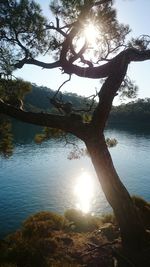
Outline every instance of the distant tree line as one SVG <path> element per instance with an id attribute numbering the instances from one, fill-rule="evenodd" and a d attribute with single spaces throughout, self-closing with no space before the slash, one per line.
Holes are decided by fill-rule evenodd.
<path id="1" fill-rule="evenodd" d="M 107 125 L 107 127 L 115 127 L 119 126 L 124 128 L 126 124 L 129 128 L 132 123 L 132 126 L 142 124 L 146 124 L 146 126 L 150 126 L 149 124 L 150 120 L 150 98 L 146 98 L 144 99 L 138 99 L 135 101 L 130 102 L 126 104 L 122 104 L 118 106 L 113 106 L 110 115 Z M 4 123 L 7 125 L 1 127 L 6 128 L 4 133 L 6 138 L 1 141 L 0 146 L 6 151 L 8 155 L 12 152 L 12 147 L 11 143 L 13 139 L 15 143 L 16 142 L 27 142 L 33 140 L 36 134 L 42 132 L 42 127 L 37 126 L 21 122 L 14 119 L 9 119 L 8 123 Z M 44 86 L 37 86 L 36 84 L 32 84 L 32 90 L 25 94 L 23 102 L 24 102 L 24 109 L 28 111 L 38 112 L 42 112 L 59 113 L 59 110 L 54 107 L 51 103 L 50 99 L 52 99 L 56 92 L 53 90 Z M 86 117 L 86 113 L 84 109 L 86 110 L 91 104 L 91 100 L 83 96 L 80 96 L 74 93 L 67 92 L 63 94 L 63 99 L 64 103 L 72 103 L 75 108 L 82 116 Z M 12 132 L 11 127 L 10 122 L 12 122 Z M 61 93 L 59 93 L 59 97 L 61 98 Z M 93 106 L 94 106 L 96 102 L 93 102 Z M 86 118 L 88 119 L 89 114 Z"/>
<path id="2" fill-rule="evenodd" d="M 26 111 L 39 112 L 46 112 L 56 114 L 60 114 L 60 111 L 51 104 L 51 99 L 53 99 L 57 91 L 55 91 L 47 87 L 43 86 L 37 86 L 36 84 L 32 84 L 32 90 L 31 90 L 26 94 L 25 95 L 23 101 L 23 106 Z M 21 122 L 14 119 L 10 119 L 12 123 L 12 130 L 15 142 L 26 142 L 33 140 L 36 134 L 42 132 L 42 127 L 34 125 Z M 57 97 L 64 103 L 72 103 L 74 110 L 75 113 L 80 114 L 85 118 L 86 117 L 86 113 L 85 111 L 89 109 L 90 109 L 91 104 L 94 108 L 95 102 L 95 101 L 90 99 L 83 96 L 80 96 L 75 93 L 73 93 L 67 92 L 62 94 L 58 92 Z M 91 113 L 92 111 L 92 106 L 91 108 Z"/>
<path id="3" fill-rule="evenodd" d="M 149 124 L 150 120 L 150 98 L 146 98 L 144 99 L 138 99 L 135 101 L 130 102 L 126 104 L 122 104 L 118 106 L 113 106 L 111 111 L 110 116 L 108 123 L 109 126 L 109 123 L 116 125 L 114 124 L 122 124 L 126 123 L 129 124 L 133 123 L 137 124 L 138 123 L 142 124 L 145 123 Z"/>
<path id="4" fill-rule="evenodd" d="M 49 111 L 53 113 L 58 113 L 59 111 L 52 105 L 50 100 L 53 98 L 56 93 L 57 92 L 49 88 L 42 86 L 37 86 L 36 84 L 32 84 L 32 90 L 27 94 L 26 95 L 24 99 L 24 106 L 26 110 L 38 111 Z M 61 92 L 59 93 L 58 91 L 57 97 L 61 99 L 64 103 L 68 102 L 73 104 L 74 107 L 77 111 L 83 109 L 87 109 L 90 104 L 91 104 L 91 100 L 83 96 L 80 96 L 75 93 L 71 93 L 69 92 L 63 93 L 63 97 Z"/>
<path id="5" fill-rule="evenodd" d="M 130 103 L 122 104 L 117 106 L 113 106 L 111 111 L 110 116 L 108 123 L 108 124 L 111 123 L 115 124 L 120 123 L 148 123 L 150 120 L 150 98 L 140 99 L 139 97 L 137 100 L 129 102 Z M 42 111 L 49 111 L 54 113 L 58 112 L 50 102 L 50 98 L 54 97 L 55 91 L 43 86 L 37 86 L 36 84 L 32 84 L 32 90 L 26 95 L 24 100 L 24 104 L 27 110 Z M 90 105 L 90 100 L 84 96 L 80 96 L 75 93 L 69 93 L 67 92 L 63 94 L 63 101 L 66 102 L 71 102 L 73 105 L 77 110 L 83 109 L 84 105 L 86 109 L 86 106 Z"/>
<path id="6" fill-rule="evenodd" d="M 139 97 L 137 100 L 129 102 L 130 103 L 122 104 L 117 106 L 113 106 L 110 115 L 108 122 L 108 127 L 110 124 L 114 125 L 127 123 L 126 124 L 136 123 L 134 124 L 141 123 L 148 123 L 149 125 L 150 119 L 150 98 L 140 99 Z M 42 86 L 37 86 L 36 84 L 32 84 L 32 89 L 29 93 L 25 95 L 24 102 L 24 106 L 26 110 L 34 111 L 40 112 L 38 111 L 45 112 L 58 113 L 59 111 L 51 104 L 50 99 L 54 97 L 55 91 L 46 87 Z M 76 110 L 80 112 L 85 114 L 87 112 L 82 112 L 83 107 L 84 107 L 86 111 L 86 108 L 91 105 L 91 100 L 83 96 L 80 96 L 75 93 L 73 93 L 67 92 L 63 94 L 63 99 L 64 103 L 68 102 L 72 103 Z M 15 123 L 21 123 L 16 121 Z M 61 98 L 61 94 L 60 92 L 60 96 Z"/>

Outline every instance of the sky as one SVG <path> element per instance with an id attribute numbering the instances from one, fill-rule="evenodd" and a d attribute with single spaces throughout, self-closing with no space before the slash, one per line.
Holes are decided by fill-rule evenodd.
<path id="1" fill-rule="evenodd" d="M 132 36 L 137 37 L 144 34 L 150 35 L 150 0 L 143 0 L 145 1 L 137 0 L 116 0 L 114 6 L 116 7 L 118 16 L 120 22 L 127 24 L 129 24 L 132 31 Z M 46 86 L 56 91 L 60 85 L 67 79 L 68 79 L 68 75 L 64 74 L 61 74 L 61 70 L 57 69 L 51 70 L 42 69 L 36 66 L 28 65 L 15 72 L 15 76 L 22 78 L 38 85 Z M 135 81 L 139 88 L 138 97 L 141 98 L 150 97 L 150 63 L 150 59 L 149 61 L 132 63 L 129 66 L 127 75 L 128 74 L 131 79 Z M 95 88 L 100 88 L 100 84 L 99 80 L 95 80 L 86 78 L 81 78 L 73 75 L 70 82 L 65 85 L 62 90 L 71 92 L 87 96 L 95 93 Z M 50 2 L 49 0 L 36 0 L 41 6 L 44 15 L 49 16 L 49 11 L 48 7 Z M 118 99 L 115 99 L 114 104 L 118 104 L 120 103 Z M 50 60 L 47 56 L 46 61 Z"/>

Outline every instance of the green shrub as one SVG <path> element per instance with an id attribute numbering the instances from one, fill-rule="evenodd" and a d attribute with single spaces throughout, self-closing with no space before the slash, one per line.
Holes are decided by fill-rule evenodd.
<path id="1" fill-rule="evenodd" d="M 60 230 L 64 227 L 65 223 L 65 221 L 64 217 L 56 213 L 43 211 L 44 212 L 40 212 L 28 218 L 23 224 L 23 231 L 22 231 L 24 236 L 32 237 L 34 236 L 43 237 L 47 237 L 49 234 L 50 236 L 51 231 L 56 230 Z"/>
<path id="2" fill-rule="evenodd" d="M 133 196 L 132 199 L 135 205 L 136 206 L 139 213 L 140 217 L 142 220 L 145 227 L 145 228 L 150 229 L 150 203 L 146 202 L 145 200 L 138 196 Z"/>
<path id="3" fill-rule="evenodd" d="M 50 267 L 49 262 L 51 255 L 58 255 L 58 242 L 55 238 L 54 231 L 56 230 L 60 230 L 64 227 L 65 223 L 65 218 L 61 215 L 50 212 L 40 212 L 28 218 L 23 224 L 22 229 L 17 231 L 13 234 L 9 235 L 6 239 L 7 246 L 4 246 L 3 253 L 4 251 L 4 256 L 1 262 L 6 262 L 17 265 L 17 267 Z"/>
<path id="4" fill-rule="evenodd" d="M 136 206 L 142 209 L 144 208 L 142 207 L 149 206 L 150 208 L 150 203 L 149 203 L 139 196 L 133 195 L 132 198 L 133 201 Z"/>
<path id="5" fill-rule="evenodd" d="M 82 232 L 92 231 L 98 228 L 100 223 L 100 219 L 95 216 L 93 216 L 89 214 L 85 214 L 78 210 L 74 209 L 70 209 L 65 212 L 65 217 L 70 223 L 72 231 L 73 230 L 78 232 Z"/>
<path id="6" fill-rule="evenodd" d="M 116 223 L 116 220 L 114 214 L 110 213 L 106 214 L 103 214 L 101 217 L 101 221 L 103 224 L 106 223 Z"/>
<path id="7" fill-rule="evenodd" d="M 118 142 L 117 141 L 115 138 L 106 138 L 106 140 L 105 140 L 107 145 L 109 148 L 114 147 L 116 146 Z"/>
<path id="8" fill-rule="evenodd" d="M 34 138 L 35 143 L 40 144 L 45 140 L 45 135 L 41 133 L 42 134 L 36 134 Z"/>
<path id="9" fill-rule="evenodd" d="M 8 245 L 7 252 L 7 257 L 5 257 L 5 261 L 9 262 L 14 263 L 19 267 L 49 267 L 48 260 L 48 259 L 52 253 L 53 254 L 57 251 L 58 245 L 57 241 L 53 238 L 47 238 L 35 236 L 28 238 L 30 237 L 24 237 L 24 236 L 21 231 L 14 233 L 7 238 Z"/>

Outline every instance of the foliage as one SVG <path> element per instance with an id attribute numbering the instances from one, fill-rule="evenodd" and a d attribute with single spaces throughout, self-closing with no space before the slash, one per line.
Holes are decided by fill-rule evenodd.
<path id="1" fill-rule="evenodd" d="M 89 23 L 93 23 L 100 34 L 97 34 L 96 41 L 94 47 L 94 59 L 89 61 L 98 62 L 105 59 L 110 58 L 120 51 L 120 48 L 124 45 L 126 37 L 130 31 L 129 26 L 119 23 L 117 19 L 116 11 L 111 4 L 111 1 L 106 1 L 106 3 L 96 7 L 95 1 L 88 1 L 90 0 L 82 1 L 83 0 L 73 1 L 63 0 L 50 2 L 50 9 L 56 20 L 56 27 L 53 21 L 49 23 L 45 17 L 44 17 L 38 4 L 31 0 L 22 0 L 18 1 L 14 0 L 10 0 L 6 1 L 2 1 L 0 10 L 1 10 L 0 14 L 2 18 L 2 25 L 0 35 L 2 44 L 0 52 L 1 58 L 1 72 L 7 74 L 11 74 L 16 67 L 22 67 L 18 63 L 24 64 L 23 60 L 33 59 L 40 54 L 53 53 L 54 57 L 59 58 L 59 53 L 60 53 L 66 36 L 72 29 L 74 26 L 75 33 L 73 37 L 72 48 L 70 46 L 68 56 L 71 61 L 77 51 L 78 45 L 78 40 L 82 38 L 84 29 L 88 27 Z M 88 52 L 91 51 L 91 47 L 88 45 L 83 53 L 84 57 Z M 93 4 L 95 8 L 91 8 Z"/>
<path id="2" fill-rule="evenodd" d="M 65 217 L 51 212 L 41 212 L 34 215 L 28 218 L 23 224 L 22 229 L 17 231 L 13 234 L 9 235 L 6 240 L 2 246 L 2 254 L 0 258 L 0 264 L 3 264 L 7 262 L 11 264 L 15 264 L 19 267 L 27 267 L 25 266 L 34 267 L 38 267 L 45 266 L 43 267 L 54 266 L 67 266 L 71 260 L 71 266 L 79 266 L 74 264 L 73 260 L 67 258 L 66 254 L 63 248 L 62 249 L 63 243 L 61 242 L 67 242 L 69 239 L 69 233 L 73 231 L 74 232 L 82 232 L 92 231 L 98 228 L 99 224 L 99 218 L 88 215 L 84 215 L 77 211 L 70 210 L 65 212 Z M 67 235 L 63 239 L 63 236 L 66 231 Z M 74 225 L 74 231 L 73 228 L 73 223 Z M 50 265 L 54 263 L 54 265 Z"/>
<path id="3" fill-rule="evenodd" d="M 40 134 L 36 134 L 35 138 L 35 142 L 39 144 L 40 143 L 49 139 L 50 138 L 56 138 L 63 137 L 63 133 L 64 134 L 62 130 L 53 128 L 44 127 L 43 131 L 44 132 Z"/>
<path id="4" fill-rule="evenodd" d="M 52 12 L 55 16 L 60 15 L 63 19 L 65 22 L 70 23 L 74 21 L 77 17 L 82 6 L 82 1 L 78 0 L 74 1 L 72 0 L 70 1 L 66 0 L 62 0 L 58 2 L 55 1 L 51 1 L 50 8 Z"/>
<path id="5" fill-rule="evenodd" d="M 108 223 L 116 223 L 116 219 L 114 215 L 115 214 L 109 213 L 105 214 L 103 214 L 101 218 L 101 220 L 103 224 Z"/>
<path id="6" fill-rule="evenodd" d="M 136 98 L 138 93 L 138 88 L 134 81 L 132 80 L 126 75 L 126 76 L 123 81 L 120 87 L 119 91 L 119 95 L 121 99 L 123 99 L 127 97 L 127 98 L 132 99 Z"/>
<path id="7" fill-rule="evenodd" d="M 62 0 L 57 2 L 53 0 L 50 6 L 51 10 L 55 16 L 62 19 L 65 25 L 72 25 L 76 26 L 76 34 L 74 44 L 75 51 L 78 46 L 76 41 L 82 37 L 84 28 L 88 27 L 88 23 L 93 23 L 99 33 L 96 39 L 96 44 L 94 47 L 94 55 L 96 58 L 96 62 L 102 59 L 106 59 L 111 53 L 114 54 L 117 52 L 122 45 L 124 41 L 126 36 L 130 31 L 129 26 L 127 25 L 119 24 L 117 20 L 116 14 L 116 10 L 111 6 L 110 1 L 107 2 L 103 5 L 101 5 L 97 8 L 89 9 L 95 1 L 88 1 L 90 0 L 82 1 L 83 0 L 75 1 Z M 72 51 L 70 51 L 70 58 L 72 55 Z M 88 47 L 87 50 L 91 50 Z"/>
<path id="8" fill-rule="evenodd" d="M 142 220 L 145 227 L 150 230 L 150 203 L 146 202 L 145 200 L 138 196 L 133 196 L 132 199 L 135 205 L 136 206 L 139 213 L 139 215 Z"/>
<path id="9" fill-rule="evenodd" d="M 10 250 L 8 250 L 7 259 L 8 262 L 16 263 L 18 267 L 27 267 L 25 266 L 34 267 L 39 267 L 43 266 L 45 267 L 49 266 L 47 257 L 50 253 L 54 252 L 57 247 L 57 243 L 56 241 L 51 239 L 52 238 L 45 238 L 37 239 L 35 238 L 31 239 L 25 239 L 21 232 L 17 233 L 12 236 L 8 237 L 8 243 L 12 244 Z"/>
<path id="10" fill-rule="evenodd" d="M 29 82 L 24 82 L 24 81 L 20 79 L 16 80 L 8 79 L 0 79 L 0 99 L 1 99 L 5 102 L 18 108 L 23 108 L 23 103 L 22 101 L 25 95 L 26 94 L 31 91 L 31 86 Z M 0 152 L 3 156 L 7 157 L 12 155 L 13 149 L 13 140 L 12 127 L 11 120 L 6 117 L 7 116 L 1 115 L 0 116 Z"/>
<path id="11" fill-rule="evenodd" d="M 68 221 L 69 220 L 71 228 L 72 231 L 81 232 L 85 232 L 92 231 L 96 229 L 100 226 L 101 222 L 100 219 L 95 216 L 93 216 L 89 214 L 85 214 L 83 213 L 79 210 L 74 209 L 70 209 L 65 212 L 65 217 Z"/>
<path id="12" fill-rule="evenodd" d="M 109 148 L 116 146 L 118 142 L 117 141 L 115 138 L 106 138 L 105 140 L 108 147 L 111 147 Z"/>
<path id="13" fill-rule="evenodd" d="M 53 230 L 61 230 L 64 226 L 65 222 L 64 217 L 58 214 L 50 212 L 43 212 L 45 211 L 38 213 L 33 216 L 29 217 L 23 224 L 23 235 L 29 237 L 29 238 L 35 236 L 41 238 L 39 237 L 44 237 L 49 235 Z"/>
<path id="14" fill-rule="evenodd" d="M 83 116 L 83 122 L 88 123 L 91 121 L 92 117 L 90 114 L 84 113 Z"/>
<path id="15" fill-rule="evenodd" d="M 150 36 L 148 35 L 141 35 L 137 38 L 132 38 L 129 42 L 129 46 L 132 47 L 139 49 L 141 51 L 143 51 L 149 48 L 150 40 Z"/>
<path id="16" fill-rule="evenodd" d="M 46 20 L 43 16 L 39 5 L 33 1 L 25 0 L 15 1 L 17 0 L 10 0 L 6 1 L 1 1 L 0 8 L 1 25 L 0 36 L 2 44 L 0 51 L 0 63 L 1 67 L 0 72 L 8 75 L 11 74 L 13 69 L 12 64 L 17 60 L 24 57 L 30 56 L 34 57 L 43 52 L 47 46 L 48 33 L 47 35 L 44 30 L 44 26 L 46 22 Z M 9 61 L 6 60 L 6 53 L 9 60 Z M 8 66 L 8 61 L 10 63 Z"/>
<path id="17" fill-rule="evenodd" d="M 84 156 L 87 155 L 88 155 L 87 149 L 85 148 L 80 148 L 77 146 L 73 146 L 73 148 L 69 153 L 67 157 L 69 160 L 75 159 L 79 159 Z"/>
<path id="18" fill-rule="evenodd" d="M 8 156 L 12 155 L 13 147 L 13 136 L 11 130 L 11 124 L 9 119 L 4 116 L 1 115 L 0 118 L 0 154 L 1 154 L 5 157 L 10 157 Z"/>
<path id="19" fill-rule="evenodd" d="M 5 261 L 13 263 L 20 267 L 27 267 L 25 266 L 34 267 L 42 267 L 40 266 L 46 267 L 50 266 L 49 261 L 50 256 L 57 251 L 57 241 L 52 235 L 53 231 L 59 231 L 63 229 L 65 224 L 65 218 L 58 214 L 51 212 L 46 212 L 42 211 L 28 218 L 23 224 L 22 229 L 17 231 L 13 234 L 7 237 L 6 242 L 8 245 L 8 249 L 6 248 L 4 249 L 3 256 L 0 263 Z"/>
<path id="20" fill-rule="evenodd" d="M 65 266 L 78 266 L 78 262 L 76 256 L 72 253 L 71 255 L 71 246 L 74 250 L 78 245 L 78 249 L 81 250 L 81 242 L 91 242 L 88 244 L 95 244 L 94 250 L 98 244 L 103 244 L 108 240 L 113 242 L 119 235 L 116 219 L 113 214 L 106 214 L 102 216 L 92 216 L 89 214 L 83 214 L 80 210 L 70 209 L 65 212 L 64 216 L 51 212 L 40 212 L 28 218 L 23 224 L 22 228 L 1 241 L 0 245 L 1 249 L 0 260 L 0 266 L 5 267 L 48 267 L 53 266 L 58 267 Z M 139 197 L 135 196 L 132 199 L 136 206 L 143 222 L 147 229 L 150 229 L 150 204 Z M 84 253 L 89 253 L 89 247 L 85 248 L 85 243 L 83 243 L 84 249 Z M 73 245 L 67 245 L 69 241 Z M 76 242 L 74 247 L 72 242 Z M 90 261 L 88 257 L 87 262 Z M 93 249 L 91 253 L 94 253 Z M 101 239 L 101 243 L 99 243 Z"/>
<path id="21" fill-rule="evenodd" d="M 20 79 L 15 80 L 9 79 L 1 79 L 0 82 L 0 98 L 7 103 L 8 103 L 15 106 L 16 102 L 17 104 L 17 99 L 23 100 L 23 99 L 27 93 L 29 93 L 31 90 L 31 84 Z"/>

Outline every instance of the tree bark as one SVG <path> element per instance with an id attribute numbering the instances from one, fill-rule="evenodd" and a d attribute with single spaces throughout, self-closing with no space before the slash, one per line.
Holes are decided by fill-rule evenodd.
<path id="1" fill-rule="evenodd" d="M 121 235 L 124 248 L 128 250 L 132 249 L 132 251 L 139 251 L 143 248 L 145 243 L 146 233 L 144 227 L 136 209 L 128 192 L 125 187 L 120 180 L 118 175 L 115 169 L 103 135 L 99 138 L 95 137 L 95 138 L 91 137 L 86 140 L 86 145 L 96 172 L 103 191 L 110 205 L 113 209 L 114 213 L 119 224 L 120 228 Z"/>

